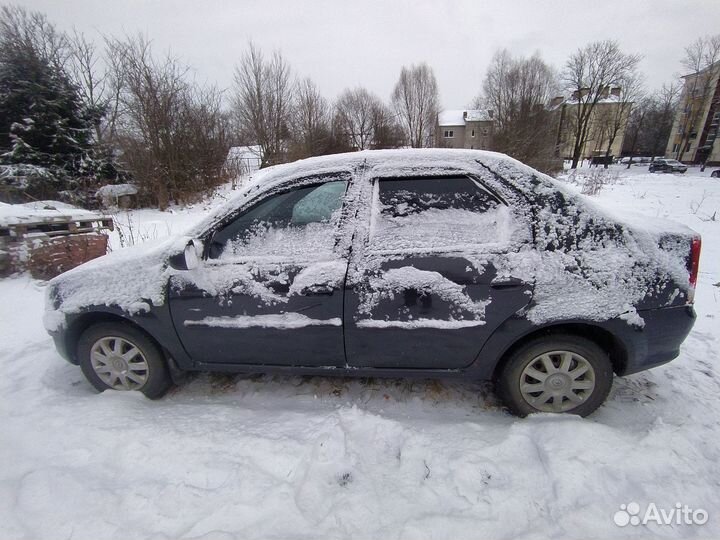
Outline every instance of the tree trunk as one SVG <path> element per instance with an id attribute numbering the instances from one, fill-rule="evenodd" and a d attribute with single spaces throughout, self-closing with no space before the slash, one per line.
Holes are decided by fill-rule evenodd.
<path id="1" fill-rule="evenodd" d="M 604 167 L 606 169 L 608 168 L 608 164 L 611 148 L 615 138 L 615 136 L 613 136 L 613 137 L 609 139 L 605 154 Z"/>

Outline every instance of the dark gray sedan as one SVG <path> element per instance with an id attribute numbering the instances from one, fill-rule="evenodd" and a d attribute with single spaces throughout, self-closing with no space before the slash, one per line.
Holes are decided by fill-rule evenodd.
<path id="1" fill-rule="evenodd" d="M 366 151 L 311 159 L 259 171 L 247 188 L 185 235 L 154 246 L 116 252 L 57 277 L 49 283 L 45 323 L 61 354 L 81 369 L 97 390 L 138 390 L 152 398 L 160 397 L 179 376 L 188 371 L 260 372 L 399 377 L 453 377 L 492 381 L 513 413 L 560 412 L 587 415 L 603 403 L 611 387 L 613 374 L 624 375 L 660 365 L 675 358 L 695 319 L 693 304 L 701 241 L 693 231 L 671 222 L 613 216 L 553 179 L 498 153 L 455 150 Z"/>
<path id="2" fill-rule="evenodd" d="M 685 173 L 689 167 L 676 160 L 672 159 L 656 159 L 650 164 L 649 168 L 649 172 L 654 173 L 658 172 L 673 173 Z"/>

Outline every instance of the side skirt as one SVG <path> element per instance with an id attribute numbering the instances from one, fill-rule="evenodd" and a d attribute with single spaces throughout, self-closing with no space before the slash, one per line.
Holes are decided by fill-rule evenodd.
<path id="1" fill-rule="evenodd" d="M 250 373 L 260 373 L 294 375 L 323 376 L 397 378 L 434 378 L 475 379 L 469 371 L 457 369 L 453 370 L 430 370 L 379 368 L 327 367 L 284 366 L 274 365 L 221 364 L 197 363 L 192 371 Z"/>

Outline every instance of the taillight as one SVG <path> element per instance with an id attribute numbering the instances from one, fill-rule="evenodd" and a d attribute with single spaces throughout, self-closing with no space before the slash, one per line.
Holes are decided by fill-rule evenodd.
<path id="1" fill-rule="evenodd" d="M 701 239 L 699 236 L 693 238 L 691 242 L 690 256 L 689 258 L 688 265 L 690 289 L 688 300 L 691 304 L 694 300 L 694 294 L 697 283 L 701 245 Z"/>

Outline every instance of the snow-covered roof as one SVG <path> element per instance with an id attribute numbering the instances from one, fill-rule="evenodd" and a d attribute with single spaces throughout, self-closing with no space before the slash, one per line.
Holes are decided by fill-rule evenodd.
<path id="1" fill-rule="evenodd" d="M 447 110 L 443 111 L 438 114 L 438 124 L 441 126 L 464 126 L 467 121 L 492 121 L 492 116 L 490 110 L 480 109 L 471 109 L 467 110 Z"/>
<path id="2" fill-rule="evenodd" d="M 602 104 L 617 103 L 621 101 L 621 97 L 616 95 L 609 95 L 608 97 L 602 98 L 597 101 L 598 104 Z M 579 100 L 570 98 L 565 101 L 569 104 L 577 104 Z"/>
<path id="3" fill-rule="evenodd" d="M 596 102 L 599 104 L 607 104 L 618 103 L 622 101 L 621 95 L 609 93 L 606 97 L 601 98 Z M 578 103 L 579 99 L 576 97 L 571 96 L 566 98 L 555 106 L 556 107 L 563 104 L 574 105 Z M 586 98 L 585 101 L 586 101 L 592 98 Z"/>
<path id="4" fill-rule="evenodd" d="M 0 203 L 0 227 L 6 227 L 26 223 L 51 222 L 62 222 L 82 220 L 99 220 L 105 218 L 101 214 L 75 207 L 71 205 L 55 201 L 38 201 L 24 204 L 12 204 Z"/>
<path id="5" fill-rule="evenodd" d="M 482 109 L 483 110 L 467 110 L 466 121 L 491 121 L 492 119 L 491 111 Z"/>
<path id="6" fill-rule="evenodd" d="M 118 197 L 128 195 L 134 195 L 138 193 L 138 189 L 135 185 L 131 184 L 117 184 L 113 185 L 107 185 L 103 186 L 97 190 L 96 195 L 102 198 L 111 197 Z"/>
<path id="7" fill-rule="evenodd" d="M 228 152 L 227 159 L 229 161 L 256 159 L 262 159 L 262 149 L 260 145 L 251 145 L 249 146 L 241 146 L 231 147 Z"/>
<path id="8" fill-rule="evenodd" d="M 718 60 L 709 65 L 708 65 L 696 72 L 686 74 L 679 77 L 684 79 L 694 77 L 705 73 L 709 71 L 720 67 L 720 60 Z"/>

